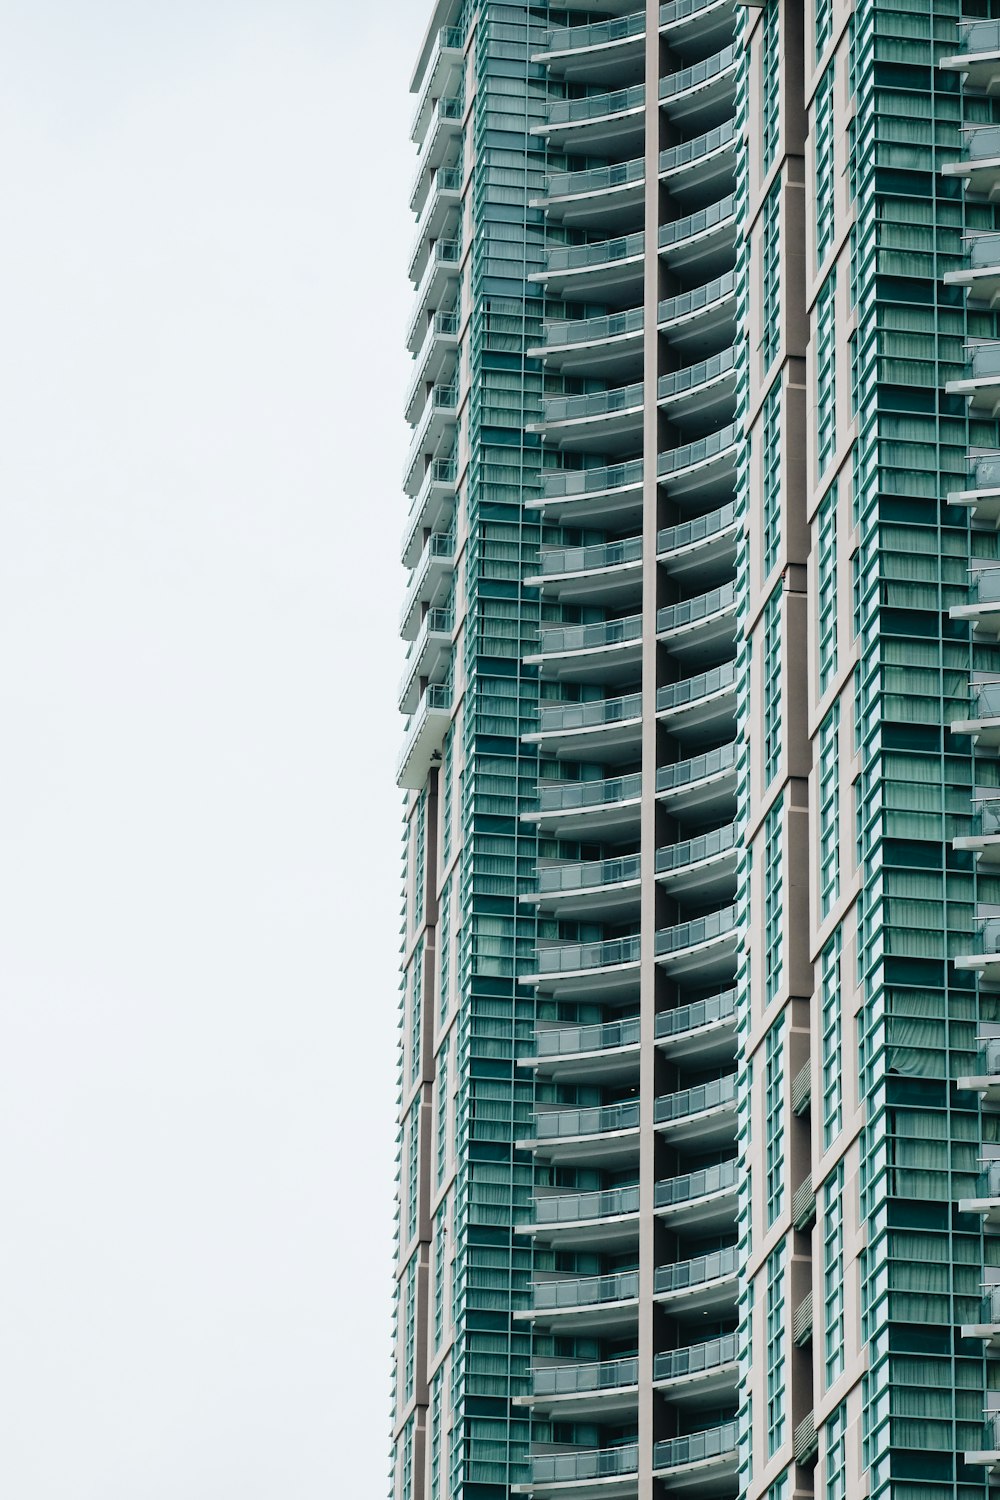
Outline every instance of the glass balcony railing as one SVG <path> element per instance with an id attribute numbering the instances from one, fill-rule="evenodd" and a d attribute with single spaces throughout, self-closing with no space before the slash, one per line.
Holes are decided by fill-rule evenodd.
<path id="1" fill-rule="evenodd" d="M 737 1161 L 732 1159 L 704 1169 L 667 1179 L 656 1184 L 654 1194 L 655 1208 L 666 1208 L 692 1202 L 734 1189 L 737 1185 L 738 1175 Z"/>
<path id="2" fill-rule="evenodd" d="M 720 1022 L 735 1021 L 737 1005 L 737 990 L 730 989 L 716 995 L 659 1013 L 656 1018 L 656 1035 L 659 1040 L 680 1036 Z"/>
<path id="3" fill-rule="evenodd" d="M 539 947 L 537 951 L 538 972 L 543 975 L 599 970 L 638 962 L 640 954 L 640 939 L 638 934 L 612 940 L 582 943 L 561 943 Z"/>
<path id="4" fill-rule="evenodd" d="M 688 317 L 702 308 L 735 296 L 736 271 L 728 271 L 701 286 L 660 301 L 658 305 L 658 322 L 661 326 Z"/>
<path id="5" fill-rule="evenodd" d="M 639 1100 L 629 1100 L 613 1105 L 578 1108 L 536 1113 L 535 1140 L 540 1141 L 552 1141 L 638 1129 L 639 1123 Z"/>
<path id="6" fill-rule="evenodd" d="M 692 238 L 734 218 L 735 214 L 735 196 L 730 193 L 715 203 L 688 216 L 670 222 L 660 227 L 659 234 L 659 249 L 667 249 L 687 239 Z"/>
<path id="7" fill-rule="evenodd" d="M 736 662 L 727 662 L 708 671 L 666 686 L 658 690 L 656 704 L 657 712 L 669 712 L 710 697 L 733 686 L 736 680 Z"/>
<path id="8" fill-rule="evenodd" d="M 532 1481 L 533 1485 L 564 1483 L 569 1484 L 633 1474 L 638 1472 L 638 1445 L 633 1442 L 614 1448 L 590 1450 L 579 1450 L 565 1454 L 551 1453 L 530 1456 Z"/>
<path id="9" fill-rule="evenodd" d="M 576 1193 L 563 1193 L 535 1200 L 534 1221 L 541 1224 L 560 1224 L 603 1220 L 639 1213 L 639 1186 L 635 1184 L 604 1190 Z"/>
<path id="10" fill-rule="evenodd" d="M 696 63 L 661 78 L 659 93 L 661 101 L 668 100 L 677 94 L 682 93 L 707 82 L 734 66 L 741 51 L 735 44 L 731 44 L 715 54 Z"/>
<path id="11" fill-rule="evenodd" d="M 660 5 L 659 23 L 661 27 L 665 27 L 694 15 L 702 10 L 710 8 L 718 4 L 718 0 L 668 0 L 668 2 Z"/>
<path id="12" fill-rule="evenodd" d="M 607 1303 L 631 1300 L 638 1297 L 638 1270 L 633 1270 L 609 1275 L 540 1282 L 535 1284 L 533 1290 L 533 1305 L 536 1310 L 549 1310 L 595 1306 Z"/>
<path id="13" fill-rule="evenodd" d="M 740 436 L 739 425 L 734 422 L 711 434 L 694 442 L 677 447 L 658 456 L 658 475 L 662 478 L 710 459 L 736 444 Z"/>
<path id="14" fill-rule="evenodd" d="M 546 188 L 546 196 L 550 199 L 607 191 L 643 182 L 645 175 L 645 159 L 641 156 L 622 163 L 615 163 L 569 172 L 558 172 L 550 174 Z"/>
<path id="15" fill-rule="evenodd" d="M 729 1333 L 702 1343 L 665 1352 L 654 1356 L 653 1381 L 673 1380 L 702 1373 L 706 1373 L 734 1363 L 738 1358 L 738 1337 L 736 1333 Z"/>
<path id="16" fill-rule="evenodd" d="M 636 84 L 629 88 L 572 98 L 552 100 L 549 105 L 548 122 L 549 126 L 578 124 L 623 114 L 643 108 L 645 103 L 645 84 Z"/>
<path id="17" fill-rule="evenodd" d="M 543 577 L 590 572 L 640 562 L 642 557 L 642 536 L 637 536 L 580 547 L 547 547 L 540 552 L 539 571 Z"/>
<path id="18" fill-rule="evenodd" d="M 716 1428 L 683 1437 L 664 1440 L 654 1444 L 653 1457 L 654 1472 L 680 1468 L 731 1454 L 735 1462 L 738 1437 L 736 1422 L 727 1422 Z"/>
<path id="19" fill-rule="evenodd" d="M 639 880 L 641 861 L 639 853 L 607 860 L 547 866 L 540 866 L 537 873 L 537 888 L 540 893 L 547 894 L 604 887 Z"/>
<path id="20" fill-rule="evenodd" d="M 736 502 L 729 502 L 724 506 L 688 521 L 660 530 L 657 534 L 657 552 L 659 556 L 674 552 L 721 534 L 736 525 Z"/>
<path id="21" fill-rule="evenodd" d="M 535 1054 L 539 1058 L 553 1058 L 610 1051 L 638 1044 L 640 1039 L 640 1022 L 638 1017 L 620 1021 L 572 1027 L 561 1027 L 550 1030 L 539 1030 L 536 1034 Z"/>
<path id="22" fill-rule="evenodd" d="M 625 618 L 574 626 L 543 626 L 540 631 L 539 653 L 544 655 L 609 647 L 641 640 L 642 626 L 641 616 L 630 616 Z"/>
<path id="23" fill-rule="evenodd" d="M 645 11 L 639 11 L 630 15 L 612 18 L 601 22 L 570 27 L 556 27 L 549 31 L 543 39 L 542 50 L 546 52 L 560 52 L 600 46 L 642 35 L 645 31 Z"/>
<path id="24" fill-rule="evenodd" d="M 988 1414 L 984 1419 L 979 1448 L 969 1451 L 979 1451 L 987 1453 L 1000 1453 L 1000 1412 Z"/>
<path id="25" fill-rule="evenodd" d="M 644 324 L 644 309 L 640 307 L 623 312 L 592 318 L 572 320 L 556 320 L 545 323 L 544 330 L 544 342 L 547 347 L 563 346 L 592 343 L 636 333 L 642 332 Z"/>
<path id="26" fill-rule="evenodd" d="M 431 711 L 451 711 L 453 691 L 449 684 L 432 684 L 426 688 L 412 716 L 407 720 L 403 746 L 397 761 L 397 777 L 401 775 L 416 746 L 418 740 L 428 724 L 428 716 Z"/>
<path id="27" fill-rule="evenodd" d="M 654 1279 L 654 1293 L 662 1295 L 684 1292 L 712 1282 L 736 1276 L 738 1268 L 738 1252 L 734 1245 L 693 1259 L 656 1268 Z"/>
<path id="28" fill-rule="evenodd" d="M 723 827 L 656 850 L 656 875 L 664 875 L 700 863 L 715 856 L 734 850 L 737 843 L 737 831 L 735 823 Z"/>
<path id="29" fill-rule="evenodd" d="M 400 613 L 400 625 L 403 630 L 423 589 L 433 562 L 451 560 L 454 555 L 454 535 L 450 532 L 435 532 L 428 537 L 410 576 Z"/>
<path id="30" fill-rule="evenodd" d="M 695 364 L 662 376 L 658 382 L 658 399 L 664 402 L 696 387 L 707 384 L 735 369 L 737 352 L 734 346 Z"/>
<path id="31" fill-rule="evenodd" d="M 995 1200 L 1000 1199 L 1000 1160 L 995 1160 L 988 1163 L 978 1175 L 972 1197 L 979 1200 Z"/>
<path id="32" fill-rule="evenodd" d="M 539 711 L 539 729 L 543 732 L 555 732 L 607 727 L 641 718 L 641 694 L 634 693 L 617 698 L 592 700 L 588 702 L 543 704 Z"/>
<path id="33" fill-rule="evenodd" d="M 428 610 L 421 621 L 417 636 L 407 650 L 404 668 L 400 678 L 399 691 L 401 696 L 409 682 L 415 666 L 426 646 L 430 635 L 435 634 L 450 637 L 454 627 L 454 613 L 452 609 L 434 608 Z"/>
<path id="34" fill-rule="evenodd" d="M 630 385 L 588 394 L 550 397 L 543 401 L 543 422 L 550 423 L 608 416 L 632 410 L 641 411 L 643 396 L 643 382 L 638 382 Z"/>
<path id="35" fill-rule="evenodd" d="M 1000 125 L 981 125 L 965 129 L 965 156 L 970 161 L 988 161 L 1000 157 Z"/>
<path id="36" fill-rule="evenodd" d="M 639 487 L 643 478 L 643 461 L 638 459 L 615 465 L 578 469 L 543 471 L 542 481 L 544 499 L 555 499 L 608 492 L 620 489 Z"/>
<path id="37" fill-rule="evenodd" d="M 994 1285 L 984 1288 L 978 1319 L 981 1324 L 993 1327 L 1000 1326 L 1000 1285 Z"/>
<path id="38" fill-rule="evenodd" d="M 552 786 L 541 784 L 538 793 L 539 809 L 543 812 L 559 812 L 594 807 L 601 807 L 637 799 L 641 796 L 641 772 L 621 777 L 559 784 Z"/>
<path id="39" fill-rule="evenodd" d="M 737 930 L 737 910 L 734 904 L 699 918 L 661 930 L 656 935 L 656 955 L 662 957 L 736 934 Z"/>
<path id="40" fill-rule="evenodd" d="M 967 350 L 970 378 L 976 380 L 994 379 L 1000 376 L 1000 341 L 990 341 L 969 345 Z M 998 127 L 998 136 L 1000 136 L 1000 127 Z"/>
<path id="41" fill-rule="evenodd" d="M 972 721 L 988 720 L 1000 717 L 1000 681 L 970 683 L 970 699 L 969 714 Z"/>
<path id="42" fill-rule="evenodd" d="M 983 604 L 1000 604 L 1000 564 L 979 564 L 974 562 L 970 565 L 969 588 L 969 602 Z"/>
<path id="43" fill-rule="evenodd" d="M 718 1107 L 735 1104 L 736 1096 L 736 1076 L 732 1074 L 662 1097 L 654 1101 L 654 1119 L 657 1124 L 672 1123 Z"/>
<path id="44" fill-rule="evenodd" d="M 969 837 L 994 837 L 1000 835 L 1000 799 L 990 798 L 975 802 L 968 830 Z"/>
<path id="45" fill-rule="evenodd" d="M 556 245 L 549 248 L 547 258 L 547 268 L 550 272 L 588 268 L 642 257 L 644 250 L 644 235 L 642 230 L 628 235 L 606 240 L 578 244 Z"/>
<path id="46" fill-rule="evenodd" d="M 666 149 L 659 154 L 659 172 L 665 175 L 683 168 L 712 155 L 733 143 L 737 137 L 735 120 L 729 120 L 707 132 Z M 735 153 L 733 159 L 733 170 L 735 170 Z"/>
<path id="47" fill-rule="evenodd" d="M 970 1076 L 981 1078 L 1000 1078 L 1000 1038 L 992 1038 L 984 1041 L 980 1046 L 971 1065 L 965 1072 Z"/>
<path id="48" fill-rule="evenodd" d="M 656 629 L 658 633 L 665 633 L 699 622 L 736 607 L 736 583 L 728 583 L 701 595 L 660 609 L 657 613 Z"/>
<path id="49" fill-rule="evenodd" d="M 965 243 L 969 264 L 973 270 L 994 268 L 1000 265 L 1000 232 L 982 232 L 969 236 Z M 1000 27 L 1000 22 L 994 23 Z"/>
<path id="50" fill-rule="evenodd" d="M 974 490 L 987 490 L 1000 488 L 1000 453 L 985 453 L 972 457 L 967 482 L 968 488 Z"/>
<path id="51" fill-rule="evenodd" d="M 656 789 L 658 793 L 666 793 L 709 778 L 735 767 L 737 759 L 737 747 L 735 742 L 730 742 L 705 753 L 658 769 L 656 779 Z"/>
<path id="52" fill-rule="evenodd" d="M 635 1386 L 638 1382 L 638 1357 L 628 1357 L 584 1364 L 535 1367 L 532 1371 L 532 1386 L 534 1396 L 568 1395 Z"/>
<path id="53" fill-rule="evenodd" d="M 978 19 L 959 21 L 959 33 L 958 50 L 970 54 L 982 54 L 1000 52 L 1000 20 Z"/>

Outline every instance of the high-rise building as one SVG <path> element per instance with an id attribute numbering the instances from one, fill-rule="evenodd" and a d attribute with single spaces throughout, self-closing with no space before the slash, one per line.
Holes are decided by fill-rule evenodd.
<path id="1" fill-rule="evenodd" d="M 571 9 L 501 0 L 437 0 L 416 68 L 411 426 L 401 709 L 409 716 L 398 774 L 406 791 L 393 1500 L 648 1500 L 675 1495 L 715 1500 L 983 1500 L 1000 1469 L 1000 197 L 1000 24 L 989 0 L 765 0 L 590 0 Z"/>

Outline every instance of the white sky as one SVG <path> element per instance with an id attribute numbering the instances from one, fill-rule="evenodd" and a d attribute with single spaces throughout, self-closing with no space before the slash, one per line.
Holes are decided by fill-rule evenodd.
<path id="1" fill-rule="evenodd" d="M 402 728 L 395 712 L 405 361 L 409 71 L 431 5 L 416 0 L 0 0 L 0 1323 L 0 1494 L 22 1500 L 382 1500 L 386 1490 L 399 829 L 393 768 Z"/>

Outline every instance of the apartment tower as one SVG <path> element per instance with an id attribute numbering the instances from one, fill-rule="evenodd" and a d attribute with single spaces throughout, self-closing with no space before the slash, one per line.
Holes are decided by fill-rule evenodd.
<path id="1" fill-rule="evenodd" d="M 984 1500 L 1000 1469 L 1000 432 L 1000 21 L 956 0 L 594 0 L 571 9 L 501 0 L 437 0 L 414 73 L 416 162 L 408 454 L 400 786 L 405 791 L 393 1500 L 667 1500 Z"/>

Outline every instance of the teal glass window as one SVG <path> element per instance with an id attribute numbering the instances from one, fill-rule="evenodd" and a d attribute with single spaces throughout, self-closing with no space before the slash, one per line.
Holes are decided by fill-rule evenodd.
<path id="1" fill-rule="evenodd" d="M 835 361 L 836 339 L 836 269 L 834 266 L 824 282 L 817 297 L 815 316 L 815 366 L 817 401 L 817 439 L 818 475 L 822 475 L 832 458 L 836 447 L 836 380 Z"/>
<path id="2" fill-rule="evenodd" d="M 404 1273 L 403 1314 L 404 1328 L 403 1332 L 404 1354 L 403 1364 L 404 1368 L 402 1399 L 404 1405 L 413 1397 L 415 1385 L 416 1306 L 417 1254 L 408 1263 Z"/>
<path id="3" fill-rule="evenodd" d="M 439 1013 L 443 1022 L 448 1013 L 450 996 L 451 917 L 451 881 L 449 877 L 441 894 L 439 924 L 440 965 L 439 976 Z"/>
<path id="4" fill-rule="evenodd" d="M 763 295 L 762 304 L 763 321 L 762 342 L 762 362 L 765 372 L 780 350 L 780 244 L 781 180 L 779 175 L 772 184 L 764 204 L 762 239 Z"/>
<path id="5" fill-rule="evenodd" d="M 838 699 L 823 720 L 819 734 L 820 913 L 824 918 L 839 897 L 840 883 L 839 758 L 840 703 Z"/>
<path id="6" fill-rule="evenodd" d="M 762 415 L 763 435 L 763 482 L 762 487 L 763 509 L 763 544 L 762 572 L 765 580 L 777 563 L 780 554 L 781 534 L 781 493 L 780 489 L 781 469 L 780 434 L 781 402 L 781 377 L 772 386 L 764 402 Z"/>
<path id="7" fill-rule="evenodd" d="M 821 503 L 817 517 L 819 689 L 821 694 L 826 691 L 837 669 L 837 484 L 835 480 Z"/>
<path id="8" fill-rule="evenodd" d="M 406 1172 L 407 1186 L 405 1232 L 405 1243 L 410 1243 L 416 1235 L 418 1222 L 419 1176 L 419 1103 L 410 1110 L 408 1118 Z"/>
<path id="9" fill-rule="evenodd" d="M 761 95 L 762 107 L 762 174 L 766 174 L 776 158 L 778 148 L 780 128 L 780 80 L 781 74 L 779 52 L 780 47 L 779 12 L 778 0 L 768 0 L 763 12 L 762 45 L 761 53 L 762 63 Z"/>
<path id="10" fill-rule="evenodd" d="M 783 897 L 782 800 L 780 795 L 767 814 L 764 827 L 764 918 L 765 1003 L 769 1005 L 780 991 L 783 978 Z"/>
<path id="11" fill-rule="evenodd" d="M 788 1488 L 788 1472 L 786 1469 L 769 1488 L 767 1494 L 767 1500 L 787 1500 Z"/>
<path id="12" fill-rule="evenodd" d="M 826 1476 L 824 1495 L 824 1500 L 847 1500 L 846 1475 L 846 1406 L 843 1402 L 827 1419 L 826 1430 L 825 1462 Z"/>
<path id="13" fill-rule="evenodd" d="M 782 591 L 780 583 L 768 599 L 764 613 L 763 648 L 763 741 L 764 785 L 769 785 L 779 769 L 781 753 L 782 702 L 781 665 L 781 605 Z"/>
<path id="14" fill-rule="evenodd" d="M 822 1106 L 823 1150 L 829 1148 L 842 1126 L 842 1023 L 841 1019 L 842 997 L 842 930 L 839 926 L 822 952 L 820 966 L 822 1043 Z"/>
<path id="15" fill-rule="evenodd" d="M 444 1368 L 440 1367 L 431 1379 L 430 1401 L 431 1409 L 430 1500 L 441 1500 L 442 1456 L 443 1402 Z"/>
<path id="16" fill-rule="evenodd" d="M 446 1039 L 439 1053 L 437 1073 L 436 1148 L 436 1182 L 440 1186 L 444 1179 L 447 1163 L 448 1141 L 448 1085 L 449 1043 Z"/>
<path id="17" fill-rule="evenodd" d="M 767 1226 L 771 1226 L 780 1214 L 784 1198 L 784 1146 L 785 1142 L 784 1119 L 784 1016 L 776 1021 L 767 1034 L 765 1046 L 764 1101 L 765 1157 L 765 1205 Z"/>
<path id="18" fill-rule="evenodd" d="M 766 1326 L 767 1448 L 768 1456 L 773 1456 L 783 1442 L 786 1422 L 785 1407 L 785 1368 L 786 1358 L 784 1242 L 770 1254 L 767 1263 Z"/>
<path id="19" fill-rule="evenodd" d="M 815 222 L 817 267 L 821 264 L 834 239 L 835 193 L 834 142 L 834 61 L 831 61 L 824 73 L 815 94 L 813 121 L 815 180 Z"/>
<path id="20" fill-rule="evenodd" d="M 421 1068 L 422 1033 L 424 950 L 424 942 L 422 937 L 416 946 L 411 966 L 411 985 L 412 989 L 410 1031 L 410 1081 L 411 1085 L 418 1079 Z"/>
<path id="21" fill-rule="evenodd" d="M 444 739 L 442 762 L 442 861 L 445 869 L 451 859 L 453 830 L 453 787 L 454 765 L 454 734 L 450 727 Z"/>
<path id="22" fill-rule="evenodd" d="M 413 1459 L 415 1414 L 408 1419 L 401 1435 L 400 1442 L 401 1459 L 400 1464 L 400 1500 L 412 1500 L 413 1494 Z"/>
<path id="23" fill-rule="evenodd" d="M 832 35 L 833 17 L 833 9 L 832 0 L 816 0 L 814 17 L 815 61 L 818 65 L 824 50 Z"/>
<path id="24" fill-rule="evenodd" d="M 426 791 L 421 791 L 414 816 L 414 924 L 418 928 L 424 923 L 424 900 L 426 873 L 425 866 L 426 844 Z"/>
<path id="25" fill-rule="evenodd" d="M 447 1211 L 446 1204 L 442 1203 L 435 1217 L 434 1254 L 435 1280 L 434 1305 L 434 1349 L 440 1348 L 444 1335 L 444 1312 L 446 1304 L 446 1286 L 447 1274 L 446 1253 L 448 1241 L 447 1230 Z"/>
<path id="26" fill-rule="evenodd" d="M 844 1370 L 845 1313 L 844 1308 L 844 1240 L 843 1207 L 844 1167 L 841 1161 L 825 1183 L 823 1192 L 824 1294 L 824 1344 L 823 1353 L 826 1388 L 830 1386 Z"/>

